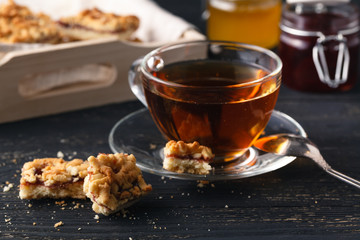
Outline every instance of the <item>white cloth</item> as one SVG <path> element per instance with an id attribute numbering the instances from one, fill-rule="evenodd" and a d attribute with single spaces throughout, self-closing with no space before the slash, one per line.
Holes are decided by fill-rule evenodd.
<path id="1" fill-rule="evenodd" d="M 194 29 L 192 25 L 180 18 L 166 11 L 152 1 L 148 0 L 49 0 L 15 0 L 16 4 L 25 5 L 35 12 L 42 12 L 48 15 L 53 19 L 56 20 L 64 16 L 69 16 L 78 14 L 82 10 L 95 7 L 105 12 L 110 12 L 121 15 L 125 15 L 129 14 L 136 15 L 140 20 L 140 25 L 134 36 L 145 42 L 155 42 L 164 43 L 176 41 L 182 35 L 189 30 Z M 0 0 L 0 4 L 6 3 L 8 0 Z M 201 38 L 200 34 L 195 38 Z"/>

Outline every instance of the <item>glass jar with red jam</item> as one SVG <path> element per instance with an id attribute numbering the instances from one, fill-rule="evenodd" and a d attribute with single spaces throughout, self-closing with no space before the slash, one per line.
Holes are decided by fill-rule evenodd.
<path id="1" fill-rule="evenodd" d="M 357 79 L 357 75 L 359 47 L 359 11 L 357 7 L 346 0 L 325 0 L 321 1 L 305 0 L 288 0 L 283 9 L 280 28 L 281 32 L 279 48 L 279 55 L 283 62 L 283 81 L 284 85 L 297 90 L 303 91 L 320 92 L 343 91 L 351 89 L 355 84 Z"/>

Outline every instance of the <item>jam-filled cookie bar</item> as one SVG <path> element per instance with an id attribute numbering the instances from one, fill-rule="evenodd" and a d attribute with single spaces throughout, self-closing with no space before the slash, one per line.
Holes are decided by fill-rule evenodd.
<path id="1" fill-rule="evenodd" d="M 76 40 L 83 40 L 99 38 L 103 37 L 116 36 L 119 40 L 124 40 L 128 39 L 131 35 L 139 26 L 139 18 L 135 16 L 131 15 L 125 16 L 121 16 L 111 13 L 106 13 L 96 8 L 92 9 L 88 9 L 81 12 L 77 16 L 64 17 L 59 20 L 58 23 L 63 34 L 66 36 Z"/>
<path id="2" fill-rule="evenodd" d="M 59 198 L 64 198 L 68 197 L 81 199 L 86 197 L 83 191 L 83 187 L 84 179 L 87 174 L 88 162 L 80 159 L 75 159 L 71 161 L 65 161 L 60 158 L 44 158 L 40 159 L 36 159 L 23 165 L 20 183 L 20 190 L 19 194 L 21 199 Z"/>
<path id="3" fill-rule="evenodd" d="M 89 165 L 88 174 L 84 182 L 84 191 L 89 199 L 90 198 L 93 203 L 92 208 L 97 213 L 108 215 L 116 212 L 131 205 L 135 201 L 152 190 L 152 186 L 147 184 L 144 180 L 140 169 L 136 165 L 136 161 L 135 156 L 121 153 L 115 154 L 100 154 L 96 157 L 92 156 L 88 158 Z"/>
<path id="4" fill-rule="evenodd" d="M 169 171 L 180 173 L 184 173 L 199 174 L 204 175 L 208 174 L 212 168 L 210 165 L 214 158 L 214 154 L 212 152 L 210 148 L 201 145 L 197 142 L 190 143 L 186 143 L 182 141 L 178 141 L 170 140 L 166 145 L 164 149 L 164 155 L 163 168 Z"/>
<path id="5" fill-rule="evenodd" d="M 61 33 L 60 33 L 56 24 L 48 16 L 43 13 L 34 13 L 28 8 L 24 6 L 16 4 L 13 0 L 9 0 L 7 4 L 2 4 L 0 7 L 0 42 L 9 43 L 42 43 L 53 44 L 60 43 L 62 39 Z"/>

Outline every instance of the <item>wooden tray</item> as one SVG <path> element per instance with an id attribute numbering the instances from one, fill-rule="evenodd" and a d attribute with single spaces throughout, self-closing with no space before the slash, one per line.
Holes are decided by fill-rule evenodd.
<path id="1" fill-rule="evenodd" d="M 121 42 L 112 37 L 108 39 L 104 39 L 70 43 L 44 47 L 37 49 L 17 51 L 7 53 L 0 60 L 0 123 L 57 113 L 84 108 L 135 99 L 128 85 L 128 71 L 133 61 L 159 46 L 160 45 Z M 82 74 L 77 71 L 85 66 L 95 66 L 106 66 L 109 75 L 107 79 L 102 79 L 90 82 L 86 80 L 87 71 Z M 26 86 L 36 79 L 41 78 L 42 83 L 47 83 L 47 77 L 57 78 L 57 85 L 45 90 L 25 92 Z M 74 71 L 78 74 L 69 75 L 85 79 L 79 83 L 69 83 L 69 76 L 68 71 Z M 64 84 L 60 83 L 64 80 Z"/>

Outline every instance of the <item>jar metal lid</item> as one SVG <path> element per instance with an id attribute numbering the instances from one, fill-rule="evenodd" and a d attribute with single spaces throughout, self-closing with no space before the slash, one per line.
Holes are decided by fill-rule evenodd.
<path id="1" fill-rule="evenodd" d="M 285 4 L 283 7 L 281 24 L 286 32 L 292 32 L 297 35 L 306 36 L 319 36 L 318 32 L 328 35 L 337 35 L 340 30 L 343 35 L 347 35 L 357 31 L 357 30 L 360 25 L 360 13 L 359 9 L 356 5 L 347 3 L 340 0 L 335 0 L 330 3 L 311 0 L 311 2 L 302 2 L 306 0 L 290 0 L 296 2 L 293 4 Z M 291 29 L 303 31 L 301 32 L 295 32 Z"/>
<path id="2" fill-rule="evenodd" d="M 335 2 L 336 3 L 348 3 L 351 1 L 349 0 L 286 0 L 286 2 L 290 4 L 301 3 L 329 3 L 331 4 Z"/>

